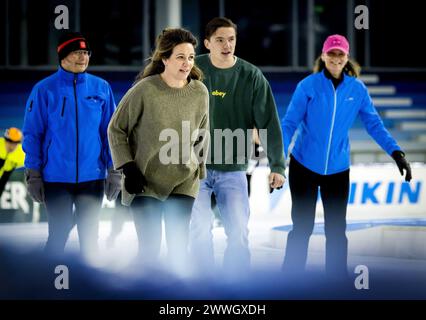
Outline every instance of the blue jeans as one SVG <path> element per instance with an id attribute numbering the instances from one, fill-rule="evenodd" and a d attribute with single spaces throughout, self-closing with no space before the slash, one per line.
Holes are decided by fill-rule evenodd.
<path id="1" fill-rule="evenodd" d="M 218 207 L 227 238 L 227 246 L 224 254 L 224 258 L 223 262 L 225 270 L 239 272 L 248 270 L 250 263 L 250 254 L 248 244 L 248 223 L 250 211 L 248 198 L 247 179 L 244 171 L 219 171 L 208 169 L 206 178 L 201 180 L 199 194 L 194 204 L 192 211 L 190 230 L 190 246 L 192 258 L 200 271 L 207 272 L 213 268 L 214 264 L 214 255 L 212 230 L 213 216 L 211 209 L 211 194 L 215 194 Z"/>

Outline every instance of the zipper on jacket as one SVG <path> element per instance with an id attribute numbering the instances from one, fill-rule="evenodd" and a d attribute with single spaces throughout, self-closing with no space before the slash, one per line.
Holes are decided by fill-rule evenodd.
<path id="1" fill-rule="evenodd" d="M 64 110 L 66 101 L 66 97 L 63 98 L 63 103 L 61 112 L 61 116 L 62 118 L 64 114 Z"/>
<path id="2" fill-rule="evenodd" d="M 333 83 L 331 84 L 334 92 L 334 104 L 332 118 L 330 133 L 329 138 L 328 146 L 327 148 L 326 161 L 324 174 L 327 174 L 329 159 L 330 150 L 331 146 L 332 136 L 333 135 L 335 118 L 337 102 L 337 91 L 334 87 Z"/>
<path id="3" fill-rule="evenodd" d="M 46 156 L 43 163 L 42 169 L 44 169 L 46 167 L 48 160 L 48 153 L 51 146 L 52 139 L 49 139 L 49 141 L 47 145 L 46 152 L 45 151 Z"/>
<path id="4" fill-rule="evenodd" d="M 78 127 L 79 129 L 78 122 L 78 110 L 77 93 L 76 89 L 77 81 L 77 74 L 75 74 L 73 82 L 74 93 L 75 105 L 76 126 L 76 183 L 78 183 L 78 173 L 79 175 L 78 168 L 78 155 L 79 147 L 78 149 L 79 143 L 79 132 Z"/>

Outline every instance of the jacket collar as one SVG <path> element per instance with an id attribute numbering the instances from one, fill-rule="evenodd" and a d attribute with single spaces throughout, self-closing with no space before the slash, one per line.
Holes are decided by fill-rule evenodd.
<path id="1" fill-rule="evenodd" d="M 342 74 L 342 78 L 339 80 L 337 80 L 339 86 L 343 85 L 349 81 L 352 77 L 343 72 Z M 324 68 L 321 73 L 323 77 L 325 80 L 329 80 L 333 82 L 331 74 L 329 74 L 328 70 L 327 70 Z M 328 77 L 326 73 L 328 73 L 329 76 Z M 333 85 L 334 87 L 334 84 Z"/>
<path id="2" fill-rule="evenodd" d="M 77 81 L 77 83 L 80 83 L 85 81 L 87 77 L 87 73 L 86 72 L 80 73 L 74 73 L 67 71 L 60 66 L 59 67 L 58 72 L 60 79 L 65 81 L 68 82 L 72 82 L 75 78 Z"/>

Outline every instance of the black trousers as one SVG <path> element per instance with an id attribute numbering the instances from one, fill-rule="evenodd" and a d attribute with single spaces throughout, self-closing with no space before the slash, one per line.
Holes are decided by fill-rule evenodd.
<path id="1" fill-rule="evenodd" d="M 289 171 L 289 185 L 291 193 L 292 203 L 291 215 L 293 223 L 293 229 L 288 234 L 286 250 L 283 266 L 283 269 L 292 272 L 299 272 L 304 270 L 306 263 L 309 241 L 311 235 L 313 230 L 315 218 L 315 211 L 319 188 L 324 210 L 324 218 L 326 242 L 326 270 L 327 274 L 332 275 L 343 276 L 347 275 L 347 255 L 348 247 L 346 233 L 346 214 L 349 191 L 349 169 L 342 172 L 330 175 L 320 175 L 306 168 L 298 162 L 295 158 L 291 156 Z"/>
<path id="2" fill-rule="evenodd" d="M 188 260 L 188 249 L 189 229 L 192 207 L 195 199 L 185 195 L 171 194 L 165 201 L 161 201 L 155 198 L 146 196 L 136 197 L 131 204 L 135 226 L 138 238 L 139 248 L 139 257 L 143 263 L 151 264 L 155 266 L 161 249 L 162 231 L 162 222 L 164 217 L 165 236 L 167 247 L 167 254 L 171 269 L 178 271 L 186 271 Z"/>
<path id="3" fill-rule="evenodd" d="M 99 217 L 104 191 L 104 180 L 96 180 L 80 183 L 44 183 L 45 191 L 45 203 L 47 211 L 49 235 L 45 248 L 46 253 L 57 255 L 63 253 L 70 231 L 76 223 L 80 246 L 80 250 L 84 257 L 90 257 L 97 249 Z M 75 205 L 75 212 L 73 209 Z"/>

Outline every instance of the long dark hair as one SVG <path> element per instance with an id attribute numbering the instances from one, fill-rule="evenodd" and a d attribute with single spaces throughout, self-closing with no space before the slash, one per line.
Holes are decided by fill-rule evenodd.
<path id="1" fill-rule="evenodd" d="M 197 40 L 191 32 L 182 28 L 165 28 L 157 38 L 156 42 L 156 46 L 149 63 L 137 76 L 134 83 L 135 84 L 146 77 L 164 72 L 165 68 L 164 64 L 162 60 L 170 57 L 175 46 L 184 43 L 190 43 L 196 48 L 197 44 Z M 202 80 L 203 74 L 201 70 L 194 64 L 188 77 L 191 79 Z"/>
<path id="2" fill-rule="evenodd" d="M 361 67 L 355 60 L 349 59 L 342 71 L 343 72 L 351 76 L 355 77 L 359 77 L 359 76 L 361 72 Z M 313 69 L 313 72 L 316 73 L 321 72 L 322 70 L 326 68 L 324 60 L 323 62 L 320 55 L 315 61 Z"/>

